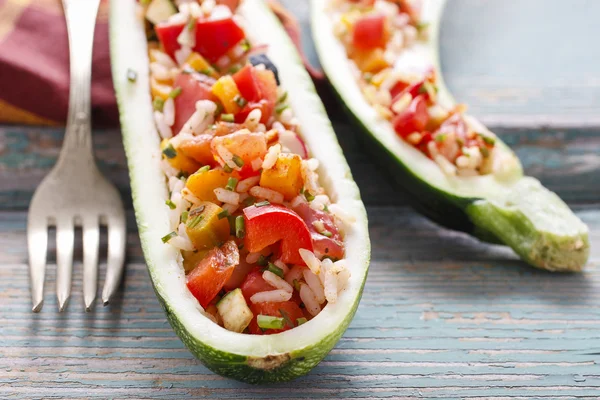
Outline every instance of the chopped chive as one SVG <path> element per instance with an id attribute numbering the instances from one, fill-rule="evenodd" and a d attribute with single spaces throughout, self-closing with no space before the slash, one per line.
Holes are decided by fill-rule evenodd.
<path id="1" fill-rule="evenodd" d="M 183 211 L 185 212 L 182 212 L 180 220 L 181 220 L 181 223 L 186 223 L 189 214 L 188 211 Z"/>
<path id="2" fill-rule="evenodd" d="M 420 22 L 415 25 L 417 26 L 415 26 L 418 31 L 421 32 L 425 30 L 429 27 L 429 23 L 421 22 Z"/>
<path id="3" fill-rule="evenodd" d="M 244 217 L 240 215 L 236 217 L 235 222 L 236 237 L 242 240 L 245 236 L 245 222 Z"/>
<path id="4" fill-rule="evenodd" d="M 224 210 L 219 213 L 218 214 L 218 219 L 220 220 L 226 218 L 230 216 L 230 214 L 228 210 Z"/>
<path id="5" fill-rule="evenodd" d="M 446 134 L 440 134 L 435 137 L 435 141 L 439 143 L 444 142 L 444 141 L 446 138 Z"/>
<path id="6" fill-rule="evenodd" d="M 294 279 L 293 282 L 293 286 L 295 290 L 300 291 L 301 287 L 299 281 L 296 279 Z"/>
<path id="7" fill-rule="evenodd" d="M 277 103 L 279 104 L 284 103 L 288 96 L 288 92 L 286 91 L 278 98 Z"/>
<path id="8" fill-rule="evenodd" d="M 161 238 L 162 242 L 165 243 L 169 242 L 171 239 L 177 236 L 177 233 L 174 231 L 166 235 Z"/>
<path id="9" fill-rule="evenodd" d="M 267 266 L 268 264 L 268 260 L 265 256 L 261 255 L 260 255 L 258 260 L 257 263 L 258 265 L 263 266 Z"/>
<path id="10" fill-rule="evenodd" d="M 213 73 L 214 72 L 210 69 L 203 69 L 199 71 L 200 73 L 204 75 L 211 76 Z"/>
<path id="11" fill-rule="evenodd" d="M 177 153 L 172 144 L 169 144 L 162 152 L 163 155 L 168 158 L 171 159 L 175 158 L 177 155 Z"/>
<path id="12" fill-rule="evenodd" d="M 164 106 L 164 101 L 162 98 L 159 97 L 155 98 L 153 102 L 153 106 L 154 110 L 163 112 L 162 111 Z"/>
<path id="13" fill-rule="evenodd" d="M 180 87 L 176 87 L 169 93 L 169 97 L 174 99 L 175 98 L 181 94 L 182 90 L 182 88 Z"/>
<path id="14" fill-rule="evenodd" d="M 195 29 L 196 25 L 197 22 L 195 18 L 191 18 L 193 19 L 190 19 L 187 25 L 187 29 L 191 31 L 191 30 Z"/>
<path id="15" fill-rule="evenodd" d="M 140 0 L 141 5 L 145 6 L 150 4 L 151 0 Z"/>
<path id="16" fill-rule="evenodd" d="M 363 78 L 367 83 L 371 83 L 372 80 L 374 75 L 372 73 L 368 72 L 363 74 Z"/>
<path id="17" fill-rule="evenodd" d="M 244 244 L 242 243 L 238 245 L 238 249 L 241 250 L 244 248 Z"/>
<path id="18" fill-rule="evenodd" d="M 288 327 L 293 328 L 294 328 L 294 324 L 286 311 L 282 309 L 277 310 L 279 311 Z"/>
<path id="19" fill-rule="evenodd" d="M 284 273 L 282 269 L 278 267 L 274 264 L 270 262 L 269 261 L 267 270 L 282 278 L 284 277 Z"/>
<path id="20" fill-rule="evenodd" d="M 307 201 L 310 202 L 314 200 L 315 196 L 311 194 L 308 190 L 304 190 L 304 193 L 303 193 Z"/>
<path id="21" fill-rule="evenodd" d="M 297 324 L 297 326 L 299 326 L 307 322 L 307 319 L 305 317 L 301 317 L 296 320 Z"/>
<path id="22" fill-rule="evenodd" d="M 257 323 L 260 328 L 265 329 L 282 329 L 284 326 L 284 319 L 282 318 L 259 314 L 257 317 Z"/>
<path id="23" fill-rule="evenodd" d="M 192 74 L 196 72 L 195 70 L 188 65 L 184 65 L 181 72 L 184 74 Z"/>
<path id="24" fill-rule="evenodd" d="M 227 218 L 229 224 L 230 230 L 230 234 L 235 236 L 236 232 L 235 226 L 236 222 L 236 217 L 232 215 L 228 215 Z"/>
<path id="25" fill-rule="evenodd" d="M 244 200 L 243 203 L 246 207 L 250 206 L 256 203 L 256 198 L 250 196 Z"/>
<path id="26" fill-rule="evenodd" d="M 485 134 L 479 133 L 478 134 L 482 139 L 485 143 L 491 146 L 495 145 L 495 138 L 492 137 Z"/>
<path id="27" fill-rule="evenodd" d="M 193 229 L 199 225 L 203 218 L 203 216 L 202 215 L 198 215 L 196 216 L 195 216 L 190 220 L 187 221 L 187 227 L 191 229 Z"/>
<path id="28" fill-rule="evenodd" d="M 480 151 L 483 157 L 485 158 L 489 157 L 490 153 L 488 148 L 484 146 L 480 148 Z"/>
<path id="29" fill-rule="evenodd" d="M 423 94 L 427 93 L 427 91 L 426 84 L 424 83 L 419 87 L 418 94 Z"/>
<path id="30" fill-rule="evenodd" d="M 224 188 L 230 191 L 234 191 L 237 185 L 238 181 L 239 180 L 233 177 L 229 177 L 227 184 Z"/>
<path id="31" fill-rule="evenodd" d="M 277 106 L 275 110 L 277 114 L 281 114 L 283 111 L 289 107 L 289 105 L 285 104 L 281 104 Z"/>
<path id="32" fill-rule="evenodd" d="M 217 106 L 215 110 L 214 117 L 216 118 L 223 110 L 223 105 L 219 102 L 216 103 Z"/>
<path id="33" fill-rule="evenodd" d="M 270 205 L 270 202 L 266 200 L 260 202 L 258 202 L 253 205 L 256 207 L 261 207 Z"/>
<path id="34" fill-rule="evenodd" d="M 458 145 L 462 147 L 465 144 L 463 139 L 461 138 L 457 138 L 456 141 Z"/>
<path id="35" fill-rule="evenodd" d="M 127 75 L 126 75 L 129 82 L 136 82 L 137 78 L 138 75 L 136 71 L 132 69 L 128 69 L 127 71 Z"/>
<path id="36" fill-rule="evenodd" d="M 329 238 L 331 238 L 333 235 L 330 231 L 326 230 L 323 230 L 320 234 Z"/>
<path id="37" fill-rule="evenodd" d="M 226 163 L 223 167 L 223 170 L 228 173 L 230 173 L 234 170 L 227 164 Z"/>
<path id="38" fill-rule="evenodd" d="M 202 167 L 196 172 L 198 172 L 202 173 L 210 171 L 211 167 L 208 165 L 206 165 Z"/>
<path id="39" fill-rule="evenodd" d="M 329 213 L 329 210 L 327 204 L 324 204 L 323 207 L 323 211 Z"/>
<path id="40" fill-rule="evenodd" d="M 251 46 L 251 45 L 247 39 L 246 39 L 241 43 L 242 49 L 245 53 L 246 52 L 250 50 Z"/>
<path id="41" fill-rule="evenodd" d="M 230 74 L 234 74 L 240 70 L 241 69 L 239 65 L 233 65 L 228 69 L 228 73 Z"/>
<path id="42" fill-rule="evenodd" d="M 246 99 L 239 95 L 236 95 L 234 98 L 234 102 L 240 107 L 242 108 L 248 103 Z"/>
<path id="43" fill-rule="evenodd" d="M 234 115 L 232 114 L 222 114 L 221 116 L 221 120 L 227 122 L 234 122 Z"/>
<path id="44" fill-rule="evenodd" d="M 176 208 L 176 204 L 172 201 L 169 199 L 167 200 L 166 200 L 165 204 L 172 210 L 174 210 Z"/>
<path id="45" fill-rule="evenodd" d="M 244 166 L 244 162 L 242 158 L 237 155 L 233 155 L 232 161 L 240 168 Z"/>

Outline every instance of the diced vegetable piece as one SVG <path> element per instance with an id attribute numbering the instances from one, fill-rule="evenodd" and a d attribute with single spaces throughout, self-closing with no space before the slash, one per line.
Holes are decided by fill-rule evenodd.
<path id="1" fill-rule="evenodd" d="M 369 15 L 366 15 L 357 20 L 354 26 L 352 38 L 352 42 L 355 47 L 368 50 L 376 48 L 383 48 L 385 47 L 389 37 L 389 33 L 386 24 L 386 17 L 382 14 L 373 14 Z"/>
<path id="2" fill-rule="evenodd" d="M 236 12 L 235 11 L 239 5 L 241 0 L 217 0 L 216 3 L 219 4 L 227 6 L 232 12 Z"/>
<path id="3" fill-rule="evenodd" d="M 282 329 L 285 325 L 285 321 L 283 317 L 279 318 L 270 316 L 262 315 L 257 315 L 257 323 L 259 327 L 264 330 L 269 329 Z"/>
<path id="4" fill-rule="evenodd" d="M 158 38 L 163 47 L 164 51 L 175 61 L 175 51 L 181 47 L 177 40 L 178 37 L 186 26 L 186 23 L 178 23 L 162 22 L 155 25 L 155 30 Z"/>
<path id="5" fill-rule="evenodd" d="M 375 73 L 389 66 L 389 63 L 385 60 L 384 55 L 384 50 L 380 48 L 376 48 L 372 50 L 362 51 L 357 51 L 353 52 L 353 59 L 360 70 L 364 72 L 368 72 Z"/>
<path id="6" fill-rule="evenodd" d="M 249 305 L 254 315 L 254 317 L 248 328 L 249 332 L 252 334 L 272 334 L 282 332 L 291 329 L 295 326 L 294 321 L 300 318 L 305 318 L 301 308 L 293 301 L 287 301 L 283 302 L 278 302 L 256 303 Z M 266 329 L 264 330 L 259 327 L 257 320 L 258 315 L 269 316 L 283 319 L 283 327 L 280 329 Z M 290 327 L 290 320 L 292 325 Z"/>
<path id="7" fill-rule="evenodd" d="M 234 80 L 241 95 L 246 101 L 251 102 L 259 101 L 261 97 L 261 93 L 260 88 L 253 72 L 254 68 L 249 64 L 247 64 L 241 69 L 233 75 L 233 80 Z"/>
<path id="8" fill-rule="evenodd" d="M 301 171 L 302 158 L 298 155 L 289 153 L 281 153 L 273 167 L 262 172 L 260 182 L 260 186 L 274 190 L 283 194 L 285 199 L 289 201 L 295 197 L 303 186 L 303 181 Z"/>
<path id="9" fill-rule="evenodd" d="M 253 319 L 253 314 L 248 306 L 240 289 L 238 288 L 228 293 L 218 302 L 216 306 L 221 317 L 225 328 L 231 331 L 240 333 L 243 332 Z"/>
<path id="10" fill-rule="evenodd" d="M 152 0 L 148 6 L 145 13 L 145 18 L 153 24 L 157 24 L 167 20 L 170 16 L 176 13 L 177 11 L 173 3 L 169 0 Z"/>
<path id="11" fill-rule="evenodd" d="M 313 209 L 308 203 L 301 203 L 293 209 L 306 223 L 310 231 L 315 254 L 320 258 L 326 256 L 336 259 L 340 259 L 344 257 L 344 248 L 342 238 L 331 214 L 318 210 Z"/>
<path id="12" fill-rule="evenodd" d="M 244 32 L 235 22 L 231 17 L 227 18 L 214 20 L 198 20 L 196 26 L 196 43 L 194 50 L 198 52 L 210 62 L 214 63 L 218 60 L 242 40 L 245 38 Z"/>
<path id="13" fill-rule="evenodd" d="M 224 287 L 227 290 L 232 290 L 236 288 L 241 287 L 243 283 L 247 278 L 250 273 L 256 268 L 256 265 L 250 264 L 246 262 L 245 257 L 240 257 L 240 263 L 236 267 L 231 277 L 226 283 Z"/>
<path id="14" fill-rule="evenodd" d="M 264 102 L 264 106 L 261 107 L 263 115 L 262 114 L 261 122 L 265 123 L 272 116 L 278 97 L 278 91 L 277 82 L 274 73 L 268 69 L 264 70 L 254 69 L 254 74 L 261 92 L 262 100 L 260 101 Z"/>
<path id="15" fill-rule="evenodd" d="M 225 75 L 218 79 L 214 84 L 211 89 L 212 94 L 216 96 L 220 100 L 223 105 L 225 112 L 234 114 L 238 112 L 241 108 L 236 99 L 241 96 L 239 91 L 233 78 L 229 75 Z"/>
<path id="16" fill-rule="evenodd" d="M 397 134 L 403 138 L 405 138 L 412 133 L 416 132 L 420 132 L 424 130 L 427 124 L 429 118 L 426 101 L 424 95 L 420 95 L 414 98 L 409 107 L 393 118 L 392 124 Z"/>
<path id="17" fill-rule="evenodd" d="M 182 251 L 183 260 L 183 264 L 186 274 L 192 271 L 207 254 L 209 250 L 205 249 L 204 250 L 186 251 Z"/>
<path id="18" fill-rule="evenodd" d="M 277 67 L 273 63 L 267 56 L 266 54 L 254 54 L 249 57 L 250 63 L 254 66 L 260 65 L 264 65 L 266 69 L 272 71 L 276 80 L 277 85 L 280 83 L 278 73 Z"/>
<path id="19" fill-rule="evenodd" d="M 197 72 L 214 78 L 218 78 L 218 73 L 206 59 L 196 52 L 192 52 L 186 61 L 187 65 L 188 65 Z"/>
<path id="20" fill-rule="evenodd" d="M 161 81 L 156 80 L 154 77 L 150 77 L 150 83 L 151 93 L 154 98 L 160 98 L 165 101 L 169 96 L 172 90 L 171 86 Z"/>
<path id="21" fill-rule="evenodd" d="M 261 207 L 251 206 L 244 209 L 243 212 L 245 219 L 246 234 L 245 239 L 245 246 L 251 252 L 257 252 L 274 243 L 281 242 L 281 260 L 286 263 L 306 265 L 299 254 L 299 249 L 303 248 L 312 251 L 313 247 L 310 232 L 306 224 L 297 213 L 284 207 L 273 205 L 268 205 Z"/>
<path id="22" fill-rule="evenodd" d="M 267 152 L 267 143 L 265 135 L 259 132 L 251 132 L 247 128 L 229 135 L 221 137 L 215 137 L 210 145 L 214 156 L 220 160 L 220 156 L 218 150 L 219 146 L 223 146 L 233 155 L 240 157 L 244 164 L 249 166 L 255 158 L 263 158 Z M 236 165 L 229 165 L 234 167 Z"/>
<path id="23" fill-rule="evenodd" d="M 234 241 L 229 241 L 220 248 L 215 248 L 209 251 L 205 258 L 201 260 L 197 267 L 187 276 L 187 286 L 190 291 L 203 307 L 206 308 L 222 289 L 225 283 L 230 277 L 235 267 L 239 262 L 239 252 L 237 246 Z"/>
<path id="24" fill-rule="evenodd" d="M 212 202 L 202 202 L 190 210 L 188 218 L 186 222 L 186 231 L 195 248 L 199 250 L 213 247 L 228 240 L 230 230 L 228 221 L 225 219 L 219 219 L 218 215 L 223 209 Z"/>
<path id="25" fill-rule="evenodd" d="M 261 268 L 256 268 L 248 274 L 246 278 L 243 282 L 240 287 L 243 294 L 246 300 L 250 303 L 250 298 L 255 294 L 261 292 L 268 291 L 276 289 L 265 281 L 263 277 L 263 273 Z"/>
<path id="26" fill-rule="evenodd" d="M 195 161 L 195 160 L 188 157 L 180 152 L 175 152 L 175 155 L 172 157 L 166 157 L 166 158 L 170 165 L 177 169 L 185 172 L 191 174 L 198 170 L 202 166 Z M 168 139 L 163 139 L 161 143 L 160 147 L 163 152 L 170 146 Z"/>
<path id="27" fill-rule="evenodd" d="M 175 121 L 172 128 L 174 135 L 178 134 L 185 124 L 196 110 L 196 102 L 203 100 L 217 101 L 216 97 L 211 94 L 211 86 L 214 81 L 213 79 L 201 74 L 190 74 L 182 73 L 177 76 L 173 86 L 181 88 L 181 93 L 174 98 L 175 108 Z"/>
<path id="28" fill-rule="evenodd" d="M 220 169 L 211 169 L 213 170 L 206 171 L 200 170 L 189 176 L 186 183 L 186 187 L 198 198 L 203 201 L 218 202 L 218 201 L 213 189 L 225 187 L 231 175 Z"/>

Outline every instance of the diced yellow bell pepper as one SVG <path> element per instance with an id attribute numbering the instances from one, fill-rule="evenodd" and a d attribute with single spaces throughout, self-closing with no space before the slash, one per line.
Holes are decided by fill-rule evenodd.
<path id="1" fill-rule="evenodd" d="M 230 226 L 227 218 L 219 219 L 218 214 L 224 210 L 215 204 L 210 202 L 201 202 L 189 211 L 188 217 L 186 223 L 186 230 L 187 234 L 194 246 L 197 250 L 210 249 L 226 241 L 230 235 Z"/>
<path id="2" fill-rule="evenodd" d="M 170 85 L 162 81 L 159 81 L 152 77 L 150 79 L 151 93 L 154 98 L 159 97 L 164 100 L 168 100 L 169 95 L 173 89 Z"/>
<path id="3" fill-rule="evenodd" d="M 202 166 L 199 163 L 183 154 L 182 152 L 175 150 L 175 154 L 172 158 L 166 155 L 163 156 L 168 160 L 169 164 L 175 168 L 188 174 L 192 174 L 198 170 Z M 161 143 L 161 150 L 165 150 L 170 144 L 168 139 L 163 139 Z"/>
<path id="4" fill-rule="evenodd" d="M 183 260 L 183 264 L 186 274 L 192 271 L 198 264 L 206 255 L 210 249 L 202 249 L 204 250 L 186 251 L 182 251 Z"/>
<path id="5" fill-rule="evenodd" d="M 231 113 L 235 114 L 240 111 L 240 107 L 236 101 L 241 97 L 240 93 L 234 80 L 229 74 L 218 79 L 213 85 L 211 91 L 222 103 L 226 113 Z"/>
<path id="6" fill-rule="evenodd" d="M 188 58 L 187 58 L 186 62 L 190 67 L 196 71 L 214 78 L 218 78 L 218 74 L 208 61 L 197 52 L 192 52 Z"/>
<path id="7" fill-rule="evenodd" d="M 187 179 L 186 186 L 196 197 L 203 201 L 217 202 L 218 201 L 213 189 L 225 187 L 231 175 L 220 169 L 211 169 L 213 170 L 206 171 L 200 170 L 193 174 Z"/>
<path id="8" fill-rule="evenodd" d="M 372 50 L 366 51 L 355 51 L 352 58 L 353 58 L 359 69 L 363 72 L 368 72 L 375 73 L 389 66 L 389 63 L 385 60 L 384 56 L 384 52 L 381 48 L 377 48 Z"/>
<path id="9" fill-rule="evenodd" d="M 303 181 L 301 173 L 301 158 L 298 154 L 281 153 L 278 158 L 275 164 L 271 169 L 263 170 L 260 179 L 260 186 L 274 190 L 283 194 L 285 200 L 291 200 L 298 194 L 303 185 Z"/>

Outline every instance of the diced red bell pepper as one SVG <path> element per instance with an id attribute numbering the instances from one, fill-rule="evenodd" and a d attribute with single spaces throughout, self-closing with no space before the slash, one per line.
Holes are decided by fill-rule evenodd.
<path id="1" fill-rule="evenodd" d="M 417 146 L 420 150 L 428 156 L 430 156 L 428 148 L 428 143 L 432 141 L 433 141 L 433 135 L 429 132 L 424 132 L 422 135 L 421 139 Z"/>
<path id="2" fill-rule="evenodd" d="M 261 97 L 261 93 L 260 88 L 256 79 L 253 71 L 254 69 L 252 65 L 248 64 L 241 69 L 232 76 L 236 84 L 239 91 L 244 99 L 249 102 L 254 102 L 259 101 Z"/>
<path id="3" fill-rule="evenodd" d="M 352 44 L 357 48 L 365 50 L 368 50 L 376 48 L 385 48 L 389 36 L 386 25 L 386 17 L 382 14 L 372 14 L 370 15 L 366 15 L 357 20 L 353 28 Z"/>
<path id="4" fill-rule="evenodd" d="M 281 206 L 272 205 L 258 207 L 254 206 L 246 207 L 243 211 L 246 229 L 245 244 L 246 248 L 251 252 L 258 252 L 266 247 L 275 243 L 280 242 L 281 254 L 280 258 L 283 262 L 301 265 L 305 265 L 299 253 L 299 249 L 303 248 L 312 251 L 313 247 L 310 232 L 306 224 L 298 214 L 291 210 Z"/>
<path id="5" fill-rule="evenodd" d="M 273 334 L 282 332 L 291 329 L 297 325 L 297 319 L 305 317 L 302 310 L 294 301 L 287 301 L 283 302 L 272 302 L 251 304 L 250 307 L 254 315 L 253 319 L 247 328 L 251 334 Z M 284 327 L 281 329 L 268 329 L 263 331 L 257 324 L 257 315 L 264 315 L 282 318 L 288 317 L 289 322 L 284 322 Z M 291 322 L 293 326 L 289 326 Z M 285 315 L 282 314 L 282 310 Z"/>
<path id="6" fill-rule="evenodd" d="M 392 105 L 405 94 L 410 93 L 413 99 L 419 95 L 423 95 L 427 101 L 429 100 L 429 96 L 427 92 L 421 93 L 425 80 L 422 80 L 409 85 L 403 82 L 399 82 L 391 89 L 390 93 L 392 96 Z M 402 86 L 405 88 L 400 91 L 396 90 Z"/>
<path id="7" fill-rule="evenodd" d="M 243 107 L 240 112 L 235 115 L 235 121 L 238 123 L 243 123 L 246 119 L 248 115 L 252 110 L 257 109 L 261 110 L 261 118 L 260 123 L 266 124 L 272 114 L 273 108 L 266 100 L 261 100 L 257 102 L 250 102 Z"/>
<path id="8" fill-rule="evenodd" d="M 231 276 L 236 266 L 239 262 L 239 253 L 238 248 L 234 241 L 229 241 L 220 248 L 214 248 L 203 258 L 197 266 L 187 277 L 187 286 L 190 291 L 205 309 L 217 295 Z"/>
<path id="9" fill-rule="evenodd" d="M 175 135 L 177 135 L 191 116 L 196 110 L 196 102 L 200 100 L 206 100 L 217 101 L 216 97 L 211 92 L 211 87 L 214 80 L 202 74 L 192 73 L 193 74 L 182 73 L 177 76 L 174 83 L 174 87 L 181 87 L 181 93 L 174 99 L 175 109 L 175 120 L 172 128 Z"/>
<path id="10" fill-rule="evenodd" d="M 255 294 L 261 292 L 275 290 L 275 288 L 265 281 L 262 276 L 263 273 L 260 267 L 258 267 L 248 274 L 246 278 L 243 282 L 240 287 L 245 298 L 249 305 L 250 303 L 250 298 Z"/>
<path id="11" fill-rule="evenodd" d="M 421 132 L 424 130 L 429 119 L 427 108 L 427 102 L 424 95 L 420 95 L 414 98 L 409 107 L 392 119 L 392 123 L 397 134 L 403 138 L 405 138 L 413 132 Z"/>
<path id="12" fill-rule="evenodd" d="M 177 39 L 185 27 L 186 23 L 178 23 L 174 24 L 172 23 L 164 22 L 156 25 L 155 30 L 158 38 L 163 47 L 164 51 L 175 61 L 175 51 L 179 49 L 182 46 L 178 43 Z"/>
<path id="13" fill-rule="evenodd" d="M 335 259 L 341 259 L 344 255 L 344 250 L 342 238 L 331 214 L 311 208 L 308 203 L 301 203 L 293 209 L 306 223 L 310 231 L 315 255 L 320 258 L 324 256 L 328 256 Z M 318 221 L 322 222 L 325 230 L 331 234 L 329 237 L 324 235 L 323 232 L 318 232 L 313 222 Z"/>
<path id="14" fill-rule="evenodd" d="M 231 17 L 227 18 L 214 20 L 198 20 L 196 26 L 196 42 L 194 49 L 210 62 L 213 63 L 223 56 L 236 45 L 245 38 L 245 33 L 236 23 Z"/>
<path id="15" fill-rule="evenodd" d="M 271 116 L 275 108 L 276 103 L 278 99 L 278 88 L 276 79 L 274 73 L 268 69 L 262 70 L 254 68 L 254 72 L 261 94 L 261 99 L 260 103 L 265 103 L 261 106 L 263 114 L 261 122 L 266 122 Z"/>

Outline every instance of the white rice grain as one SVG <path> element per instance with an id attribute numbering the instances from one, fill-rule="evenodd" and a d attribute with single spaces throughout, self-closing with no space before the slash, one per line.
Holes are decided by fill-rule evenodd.
<path id="1" fill-rule="evenodd" d="M 223 203 L 222 209 L 226 211 L 231 215 L 239 208 L 239 204 L 237 205 L 226 203 L 224 205 Z"/>
<path id="2" fill-rule="evenodd" d="M 354 223 L 357 219 L 351 214 L 350 214 L 337 204 L 332 204 L 328 207 L 330 211 L 333 214 L 339 219 L 346 224 L 350 225 Z"/>
<path id="3" fill-rule="evenodd" d="M 257 171 L 261 169 L 262 167 L 263 161 L 261 158 L 257 158 L 253 160 L 252 159 L 251 166 L 253 170 L 253 171 Z"/>
<path id="4" fill-rule="evenodd" d="M 194 247 L 190 240 L 180 236 L 177 236 L 173 238 L 167 242 L 174 247 L 180 250 L 187 251 L 193 251 Z"/>
<path id="5" fill-rule="evenodd" d="M 169 56 L 165 53 L 157 49 L 152 49 L 148 52 L 150 52 L 150 57 L 154 59 L 156 63 L 162 64 L 166 69 L 176 68 L 177 66 L 173 61 L 170 56 Z"/>
<path id="6" fill-rule="evenodd" d="M 318 195 L 314 197 L 314 198 L 310 203 L 310 207 L 315 210 L 321 211 L 324 210 L 325 206 L 330 204 L 330 200 L 328 196 L 326 195 Z"/>
<path id="7" fill-rule="evenodd" d="M 284 290 L 279 289 L 277 290 L 261 292 L 255 294 L 249 299 L 253 303 L 278 302 L 281 302 L 290 300 L 293 294 Z"/>
<path id="8" fill-rule="evenodd" d="M 170 179 L 172 177 L 176 177 L 179 173 L 179 171 L 170 164 L 167 159 L 163 159 L 160 161 L 161 169 L 162 169 L 164 174 Z"/>
<path id="9" fill-rule="evenodd" d="M 410 93 L 406 93 L 403 95 L 397 100 L 393 103 L 391 107 L 392 111 L 398 114 L 401 113 L 408 108 L 411 103 L 413 99 L 411 94 Z"/>
<path id="10" fill-rule="evenodd" d="M 192 193 L 188 188 L 184 188 L 181 192 L 183 198 L 187 201 L 194 205 L 202 203 L 201 202 L 201 200 Z"/>
<path id="11" fill-rule="evenodd" d="M 281 269 L 283 271 L 284 275 L 285 276 L 289 271 L 289 269 L 285 263 L 279 259 L 274 262 L 274 265 Z"/>
<path id="12" fill-rule="evenodd" d="M 165 120 L 164 114 L 158 111 L 155 111 L 153 115 L 154 115 L 154 119 L 157 129 L 159 133 L 163 139 L 168 139 L 172 137 L 173 136 L 172 131 L 170 127 Z"/>
<path id="13" fill-rule="evenodd" d="M 175 119 L 175 107 L 173 98 L 169 97 L 164 103 L 163 110 L 163 114 L 165 123 L 170 127 L 172 127 L 174 123 Z"/>
<path id="14" fill-rule="evenodd" d="M 291 268 L 288 273 L 285 274 L 285 280 L 291 285 L 293 285 L 294 280 L 299 281 L 303 276 L 303 272 L 305 269 L 305 267 L 297 265 Z"/>
<path id="15" fill-rule="evenodd" d="M 245 121 L 246 126 L 252 131 L 254 131 L 257 127 L 262 117 L 262 111 L 259 109 L 253 109 L 248 115 Z"/>
<path id="16" fill-rule="evenodd" d="M 456 167 L 447 159 L 443 156 L 442 155 L 438 155 L 434 157 L 434 160 L 439 166 L 444 173 L 449 176 L 455 176 L 456 174 Z"/>
<path id="17" fill-rule="evenodd" d="M 223 163 L 233 169 L 239 169 L 239 168 L 235 163 L 233 160 L 234 156 L 226 147 L 222 145 L 218 145 L 216 149 L 219 156 L 223 161 Z"/>
<path id="18" fill-rule="evenodd" d="M 244 193 L 254 186 L 258 185 L 260 180 L 260 176 L 255 176 L 257 177 L 252 177 L 239 181 L 236 187 L 236 191 L 240 193 Z"/>
<path id="19" fill-rule="evenodd" d="M 249 194 L 255 197 L 267 200 L 271 203 L 278 204 L 282 204 L 284 200 L 284 195 L 276 191 L 258 186 L 254 186 L 249 190 Z"/>
<path id="20" fill-rule="evenodd" d="M 337 274 L 330 270 L 326 270 L 324 281 L 324 293 L 326 300 L 330 303 L 334 303 L 337 301 L 338 289 L 338 285 Z"/>
<path id="21" fill-rule="evenodd" d="M 218 200 L 224 203 L 235 205 L 239 205 L 239 194 L 235 192 L 227 190 L 228 189 L 222 188 L 217 188 L 212 192 L 214 192 Z"/>
<path id="22" fill-rule="evenodd" d="M 260 258 L 261 254 L 260 252 L 255 252 L 257 253 L 249 253 L 246 257 L 246 262 L 249 264 L 253 264 L 257 263 Z"/>
<path id="23" fill-rule="evenodd" d="M 300 195 L 294 197 L 291 202 L 290 205 L 291 208 L 295 208 L 299 206 L 301 204 L 306 203 L 306 200 L 304 196 Z"/>
<path id="24" fill-rule="evenodd" d="M 319 274 L 321 266 L 321 262 L 320 261 L 315 255 L 312 251 L 305 249 L 299 249 L 299 253 L 301 257 L 308 267 L 315 275 Z"/>
<path id="25" fill-rule="evenodd" d="M 266 155 L 262 164 L 262 168 L 266 170 L 272 168 L 275 164 L 276 163 L 280 153 L 281 153 L 281 145 L 279 144 L 274 144 L 276 145 L 270 147 Z"/>
<path id="26" fill-rule="evenodd" d="M 350 272 L 348 269 L 344 269 L 338 273 L 337 274 L 337 285 L 338 293 L 345 289 L 349 280 L 350 276 Z"/>
<path id="27" fill-rule="evenodd" d="M 187 60 L 192 52 L 192 48 L 189 46 L 183 46 L 179 49 L 174 52 L 175 59 L 180 66 L 184 64 Z"/>
<path id="28" fill-rule="evenodd" d="M 283 279 L 269 270 L 264 271 L 262 276 L 265 281 L 275 288 L 291 293 L 293 292 L 293 287 L 287 282 Z"/>
<path id="29" fill-rule="evenodd" d="M 308 311 L 312 316 L 316 316 L 322 310 L 315 296 L 310 287 L 306 284 L 302 283 L 300 289 L 300 297 L 305 306 Z"/>
<path id="30" fill-rule="evenodd" d="M 214 0 L 204 0 L 201 5 L 202 10 L 205 15 L 210 15 L 215 7 L 216 5 L 216 1 Z"/>
<path id="31" fill-rule="evenodd" d="M 282 111 L 279 117 L 279 120 L 284 124 L 292 125 L 292 120 L 294 117 L 292 110 L 290 108 L 286 108 L 286 109 Z"/>
<path id="32" fill-rule="evenodd" d="M 309 286 L 314 294 L 316 299 L 319 304 L 325 303 L 325 298 L 324 289 L 321 281 L 318 276 L 314 274 L 311 270 L 305 269 L 303 272 L 303 276 L 306 282 Z"/>
<path id="33" fill-rule="evenodd" d="M 196 103 L 196 110 L 186 122 L 182 128 L 180 134 L 186 134 L 197 135 L 204 132 L 214 121 L 214 113 L 216 109 L 216 104 L 209 100 L 201 100 Z"/>
<path id="34" fill-rule="evenodd" d="M 165 81 L 170 80 L 172 76 L 171 77 L 170 69 L 161 63 L 157 62 L 154 62 L 150 63 L 150 70 L 152 77 L 158 80 Z"/>

